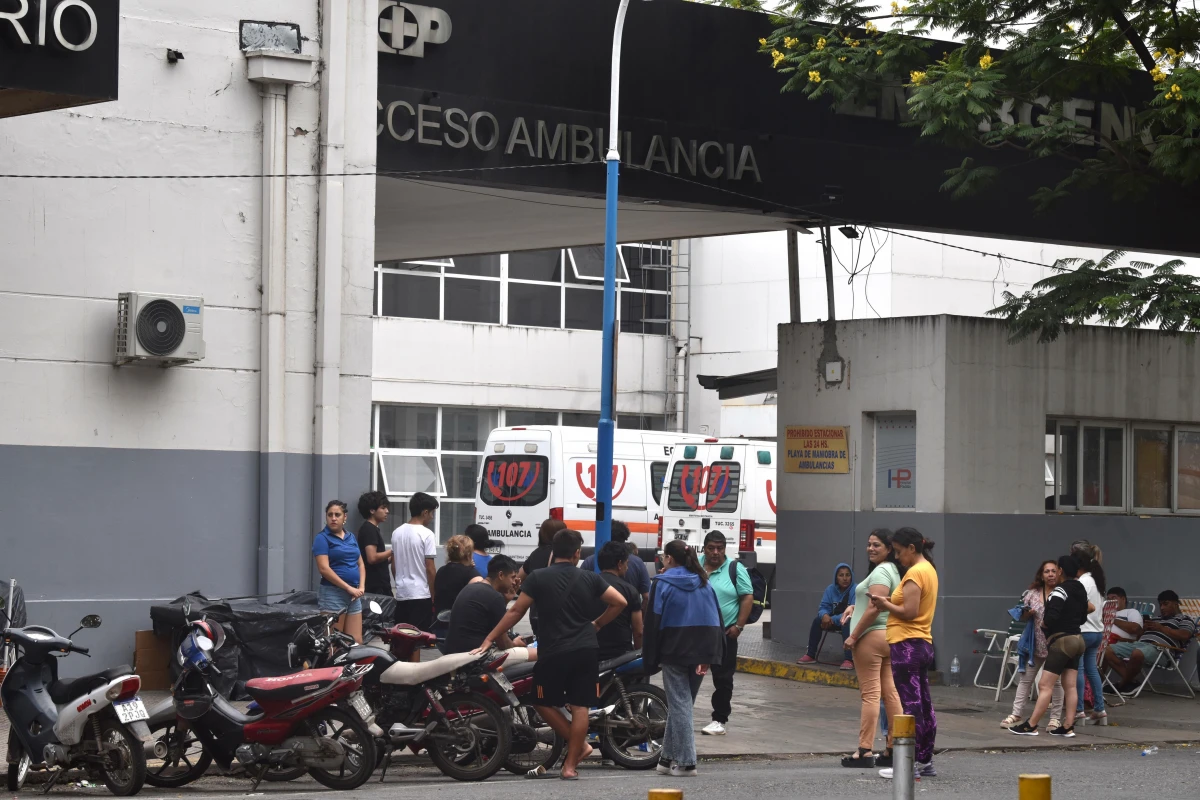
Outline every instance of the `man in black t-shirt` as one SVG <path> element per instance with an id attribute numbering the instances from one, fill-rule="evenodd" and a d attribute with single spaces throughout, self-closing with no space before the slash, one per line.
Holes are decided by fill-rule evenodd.
<path id="1" fill-rule="evenodd" d="M 625 598 L 627 605 L 614 620 L 597 632 L 599 647 L 599 660 L 605 661 L 642 647 L 643 627 L 642 598 L 637 589 L 626 580 L 626 572 L 629 567 L 631 556 L 626 543 L 618 541 L 610 541 L 603 546 L 596 558 L 602 571 L 601 578 Z"/>
<path id="2" fill-rule="evenodd" d="M 626 606 L 626 599 L 598 575 L 578 568 L 583 537 L 576 531 L 564 528 L 553 539 L 551 565 L 537 570 L 523 581 L 518 599 L 475 652 L 482 652 L 520 620 L 532 605 L 539 611 L 538 659 L 534 675 L 538 700 L 535 707 L 543 719 L 568 742 L 568 752 L 563 764 L 562 778 L 577 778 L 577 766 L 591 751 L 586 742 L 589 708 L 598 701 L 598 642 L 596 632 L 617 617 Z M 569 705 L 570 722 L 558 708 Z"/>
<path id="3" fill-rule="evenodd" d="M 443 650 L 445 654 L 468 652 L 478 647 L 505 615 L 507 607 L 507 598 L 514 593 L 518 566 L 509 556 L 498 555 L 491 558 L 488 567 L 488 576 L 484 581 L 472 583 L 462 589 L 453 605 L 450 625 Z M 502 649 L 525 645 L 520 638 L 510 639 L 506 632 L 495 640 Z M 537 652 L 531 650 L 529 655 L 534 656 Z"/>
<path id="4" fill-rule="evenodd" d="M 370 594 L 392 596 L 390 565 L 393 553 L 385 547 L 379 526 L 387 520 L 390 512 L 390 505 L 385 493 L 377 491 L 361 494 L 358 503 L 358 510 L 364 521 L 358 530 L 357 541 L 366 570 L 365 591 Z"/>

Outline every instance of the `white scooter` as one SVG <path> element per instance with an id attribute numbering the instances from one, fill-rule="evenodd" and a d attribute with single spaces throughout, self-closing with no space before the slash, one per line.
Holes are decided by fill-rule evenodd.
<path id="1" fill-rule="evenodd" d="M 0 642 L 17 647 L 19 655 L 0 686 L 0 698 L 11 723 L 8 744 L 8 791 L 20 790 L 31 768 L 56 769 L 47 784 L 47 792 L 67 769 L 85 768 L 90 776 L 103 781 L 113 795 L 132 796 L 142 789 L 146 774 L 145 743 L 151 740 L 146 709 L 138 695 L 140 679 L 127 664 L 72 680 L 59 680 L 55 657 L 75 652 L 88 655 L 88 649 L 74 645 L 70 639 L 42 626 L 0 629 Z M 71 636 L 85 628 L 99 628 L 102 618 L 89 614 Z"/>

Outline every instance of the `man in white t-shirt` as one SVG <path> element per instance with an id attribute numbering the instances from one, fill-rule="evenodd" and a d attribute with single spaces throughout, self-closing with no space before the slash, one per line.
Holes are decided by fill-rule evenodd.
<path id="1" fill-rule="evenodd" d="M 1125 590 L 1120 587 L 1112 587 L 1107 590 L 1107 600 L 1115 600 L 1118 604 L 1109 644 L 1120 641 L 1137 641 L 1142 634 L 1144 621 L 1140 612 L 1127 606 L 1127 596 Z"/>
<path id="2" fill-rule="evenodd" d="M 438 504 L 437 500 L 427 494 L 418 492 L 409 501 L 410 521 L 394 529 L 391 541 L 393 560 L 392 566 L 396 607 L 394 619 L 397 624 L 408 623 L 422 630 L 430 630 L 433 620 L 433 593 L 435 570 L 436 540 L 431 527 Z M 414 653 L 414 661 L 419 661 L 419 653 Z"/>

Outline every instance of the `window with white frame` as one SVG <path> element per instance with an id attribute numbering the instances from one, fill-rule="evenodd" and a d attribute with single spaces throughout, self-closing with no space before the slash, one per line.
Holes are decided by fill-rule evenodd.
<path id="1" fill-rule="evenodd" d="M 1200 427 L 1173 424 L 1123 421 L 1065 419 L 1049 419 L 1046 432 L 1052 441 L 1054 487 L 1046 503 L 1047 510 L 1147 514 L 1194 513 L 1200 510 Z"/>
<path id="2" fill-rule="evenodd" d="M 376 315 L 505 325 L 586 330 L 601 330 L 603 318 L 603 251 L 597 246 L 570 248 L 377 264 L 374 308 Z M 622 332 L 665 336 L 669 325 L 672 248 L 669 240 L 621 246 L 618 250 L 618 323 Z"/>
<path id="3" fill-rule="evenodd" d="M 408 521 L 407 503 L 414 493 L 423 492 L 437 498 L 440 505 L 435 518 L 435 531 L 441 544 L 474 522 L 474 500 L 486 442 L 491 430 L 500 426 L 541 425 L 581 425 L 594 428 L 600 417 L 595 413 L 547 410 L 377 404 L 373 407 L 371 448 L 372 456 L 372 486 L 388 495 L 392 510 L 382 534 L 388 539 L 395 527 Z M 619 415 L 618 428 L 664 431 L 665 418 L 660 415 Z"/>

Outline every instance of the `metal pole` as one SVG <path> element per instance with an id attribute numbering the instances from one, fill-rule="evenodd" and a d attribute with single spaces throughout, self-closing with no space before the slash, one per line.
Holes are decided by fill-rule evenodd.
<path id="1" fill-rule="evenodd" d="M 615 355 L 617 202 L 618 198 L 619 144 L 618 116 L 619 102 L 620 60 L 624 22 L 630 0 L 621 0 L 615 21 L 611 66 L 609 130 L 608 149 L 606 154 L 607 170 L 605 221 L 601 409 L 598 430 L 596 481 L 596 515 L 594 545 L 596 552 L 611 539 L 611 524 L 615 384 L 614 365 Z M 595 570 L 599 571 L 599 557 L 595 561 Z"/>
<path id="2" fill-rule="evenodd" d="M 831 229 L 828 224 L 822 227 L 822 243 L 826 282 L 828 311 L 826 324 L 832 327 L 836 320 L 834 293 L 832 256 Z"/>
<path id="3" fill-rule="evenodd" d="M 1051 800 L 1051 776 L 1047 774 L 1020 774 L 1019 779 L 1019 800 Z"/>
<path id="4" fill-rule="evenodd" d="M 790 321 L 798 324 L 801 320 L 800 291 L 798 256 L 798 232 L 791 230 L 786 231 L 787 241 L 788 276 L 790 308 Z"/>
<path id="5" fill-rule="evenodd" d="M 896 715 L 892 722 L 893 748 L 893 800 L 913 800 L 915 783 L 914 763 L 915 751 L 915 718 L 910 715 Z"/>

